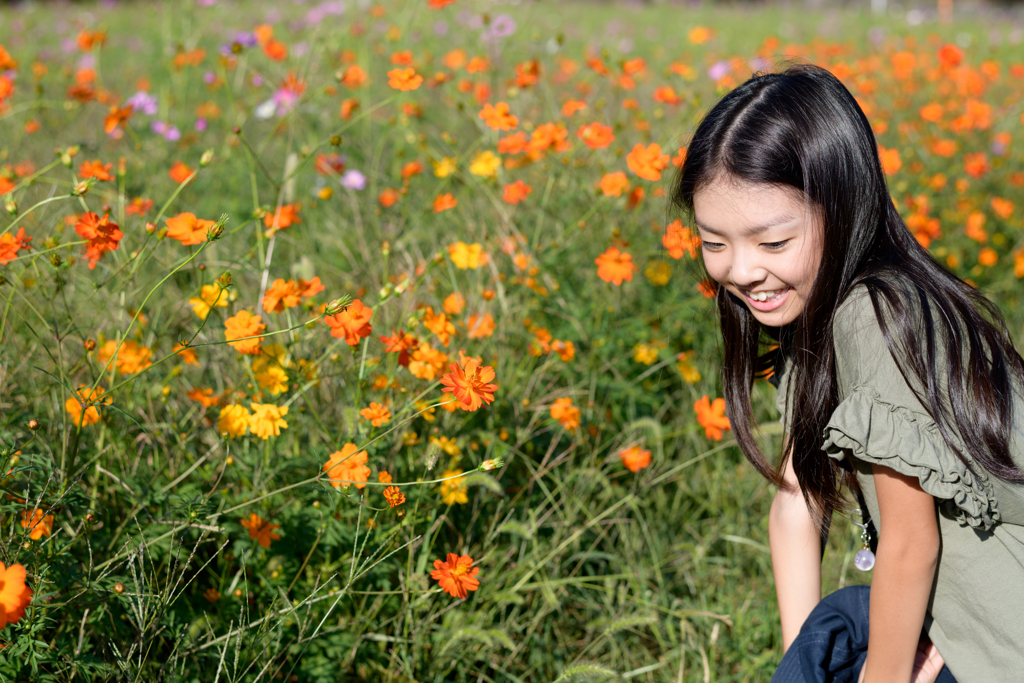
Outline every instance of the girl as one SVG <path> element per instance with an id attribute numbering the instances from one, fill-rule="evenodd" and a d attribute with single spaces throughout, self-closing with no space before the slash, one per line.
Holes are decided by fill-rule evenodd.
<path id="1" fill-rule="evenodd" d="M 756 75 L 723 98 L 700 123 L 673 188 L 672 202 L 690 215 L 699 231 L 706 273 L 719 284 L 716 297 L 724 349 L 723 380 L 728 416 L 740 447 L 757 470 L 778 487 L 769 515 L 769 536 L 785 653 L 773 681 L 983 682 L 1024 680 L 1024 366 L 997 307 L 934 260 L 907 228 L 891 201 L 870 124 L 849 91 L 828 70 L 798 65 L 778 74 Z M 820 559 L 832 512 L 845 508 L 844 485 L 860 500 L 860 511 L 873 520 L 878 536 L 872 585 L 844 588 L 821 601 Z M 752 432 L 750 394 L 754 378 L 770 369 L 778 380 L 777 400 L 787 435 L 779 465 L 774 468 L 761 452 Z M 858 556 L 858 565 L 869 569 L 870 552 Z"/>

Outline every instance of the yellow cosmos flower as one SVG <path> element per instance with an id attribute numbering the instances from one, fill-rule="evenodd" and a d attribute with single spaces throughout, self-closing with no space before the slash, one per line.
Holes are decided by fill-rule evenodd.
<path id="1" fill-rule="evenodd" d="M 434 175 L 439 178 L 444 178 L 450 175 L 456 171 L 457 167 L 455 158 L 449 157 L 443 157 L 441 160 L 432 162 L 434 170 Z"/>
<path id="2" fill-rule="evenodd" d="M 278 406 L 271 404 L 262 404 L 253 402 L 250 404 L 253 414 L 248 417 L 248 425 L 253 434 L 263 439 L 279 435 L 281 429 L 289 427 L 283 418 L 289 411 L 287 406 Z"/>
<path id="3" fill-rule="evenodd" d="M 220 410 L 219 417 L 217 424 L 218 431 L 222 436 L 234 438 L 243 436 L 246 432 L 250 415 L 249 410 L 243 406 L 234 404 L 225 406 Z"/>
<path id="4" fill-rule="evenodd" d="M 456 503 L 465 505 L 468 501 L 464 479 L 460 478 L 442 482 L 440 483 L 440 491 L 444 504 L 451 505 Z M 452 477 L 463 474 L 463 470 L 460 469 L 444 470 L 442 478 Z"/>
<path id="5" fill-rule="evenodd" d="M 644 273 L 646 278 L 652 285 L 660 287 L 667 285 L 671 277 L 672 270 L 667 262 L 660 260 L 652 260 L 646 267 Z"/>
<path id="6" fill-rule="evenodd" d="M 228 303 L 228 296 L 223 291 L 219 284 L 215 283 L 209 285 L 205 285 L 201 288 L 200 297 L 194 297 L 189 299 L 189 303 L 197 316 L 205 321 L 212 307 L 227 307 Z"/>
<path id="7" fill-rule="evenodd" d="M 657 361 L 658 355 L 658 348 L 652 345 L 640 343 L 633 348 L 634 353 L 633 357 L 635 361 L 646 365 L 650 365 Z"/>
<path id="8" fill-rule="evenodd" d="M 496 175 L 497 170 L 501 165 L 501 159 L 498 155 L 488 150 L 476 154 L 470 166 L 470 173 L 483 177 L 490 177 Z"/>
<path id="9" fill-rule="evenodd" d="M 288 386 L 288 376 L 284 369 L 277 365 L 273 364 L 268 364 L 266 368 L 259 372 L 255 373 L 255 377 L 261 388 L 266 389 L 271 395 L 277 395 L 287 390 Z"/>
<path id="10" fill-rule="evenodd" d="M 489 262 L 489 255 L 483 251 L 483 246 L 479 243 L 467 244 L 463 242 L 459 241 L 448 246 L 449 255 L 454 265 L 460 269 L 477 269 L 485 265 Z"/>

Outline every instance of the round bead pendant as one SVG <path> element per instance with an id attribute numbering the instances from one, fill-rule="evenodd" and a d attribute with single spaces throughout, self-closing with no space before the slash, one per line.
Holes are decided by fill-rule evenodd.
<path id="1" fill-rule="evenodd" d="M 868 549 L 861 549 L 855 556 L 854 563 L 857 568 L 862 571 L 868 571 L 872 569 L 875 563 L 875 555 Z"/>

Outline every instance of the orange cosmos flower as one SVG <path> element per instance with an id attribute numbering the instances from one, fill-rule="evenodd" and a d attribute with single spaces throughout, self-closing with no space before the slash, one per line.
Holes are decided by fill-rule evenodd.
<path id="1" fill-rule="evenodd" d="M 189 177 L 194 173 L 194 169 L 180 161 L 175 161 L 170 168 L 168 173 L 170 178 L 177 184 L 181 184 L 187 181 L 190 183 Z"/>
<path id="2" fill-rule="evenodd" d="M 683 102 L 683 98 L 677 93 L 673 87 L 669 86 L 663 86 L 656 88 L 652 96 L 655 101 L 666 104 L 673 105 L 677 105 Z"/>
<path id="3" fill-rule="evenodd" d="M 515 205 L 527 198 L 532 191 L 532 187 L 521 180 L 516 180 L 515 182 L 504 186 L 503 196 L 503 200 L 507 203 Z"/>
<path id="4" fill-rule="evenodd" d="M 443 375 L 440 382 L 444 385 L 443 393 L 451 393 L 457 401 L 457 405 L 464 411 L 476 411 L 482 406 L 493 402 L 494 397 L 493 393 L 498 389 L 498 385 L 491 383 L 495 376 L 493 368 L 489 366 L 480 367 L 480 363 L 475 359 L 466 357 L 462 360 L 461 367 L 453 363 L 449 365 L 450 372 Z"/>
<path id="5" fill-rule="evenodd" d="M 418 340 L 410 334 L 405 333 L 400 334 L 393 331 L 392 336 L 383 336 L 379 338 L 385 345 L 385 353 L 398 353 L 399 357 L 398 361 L 400 366 L 408 367 L 410 360 L 409 350 L 418 347 Z"/>
<path id="6" fill-rule="evenodd" d="M 466 555 L 460 556 L 454 553 L 447 553 L 447 561 L 435 560 L 433 564 L 435 568 L 431 573 L 431 578 L 437 580 L 441 588 L 454 597 L 465 599 L 468 595 L 467 591 L 476 591 L 479 586 L 479 580 L 474 578 L 479 572 L 479 567 L 472 567 L 473 560 L 471 556 Z"/>
<path id="7" fill-rule="evenodd" d="M 207 241 L 207 234 L 210 228 L 216 223 L 212 220 L 200 219 L 190 212 L 182 212 L 176 216 L 166 219 L 167 228 L 166 237 L 180 241 L 184 246 L 197 245 Z"/>
<path id="8" fill-rule="evenodd" d="M 356 98 L 347 98 L 342 100 L 339 111 L 339 116 L 344 120 L 348 120 L 351 118 L 352 114 L 360 105 L 360 101 Z"/>
<path id="9" fill-rule="evenodd" d="M 151 210 L 154 204 L 153 200 L 146 198 L 138 197 L 131 200 L 131 201 L 125 208 L 125 215 L 134 215 L 143 216 Z"/>
<path id="10" fill-rule="evenodd" d="M 697 259 L 697 248 L 701 245 L 701 240 L 698 234 L 683 226 L 681 220 L 677 219 L 666 226 L 666 232 L 662 238 L 663 245 L 668 251 L 670 256 L 674 259 L 681 259 L 684 253 L 688 253 L 691 259 Z"/>
<path id="11" fill-rule="evenodd" d="M 269 289 L 265 293 L 263 301 L 263 309 L 268 312 L 281 313 L 287 308 L 291 308 L 297 306 L 301 301 L 300 290 L 298 285 L 294 279 L 286 280 L 277 277 Z"/>
<path id="12" fill-rule="evenodd" d="M 414 68 L 409 67 L 405 68 L 397 68 L 387 72 L 389 86 L 397 90 L 404 91 L 410 91 L 418 89 L 423 81 L 423 77 L 417 74 Z"/>
<path id="13" fill-rule="evenodd" d="M 344 69 L 344 74 L 340 83 L 349 89 L 356 89 L 366 84 L 368 80 L 368 74 L 362 67 L 357 64 L 353 64 Z"/>
<path id="14" fill-rule="evenodd" d="M 443 346 L 447 347 L 450 342 L 451 337 L 455 332 L 454 326 L 448 319 L 444 313 L 435 313 L 431 307 L 426 307 L 423 318 L 423 322 L 425 327 L 436 335 Z"/>
<path id="15" fill-rule="evenodd" d="M 81 179 L 94 178 L 100 181 L 111 181 L 115 179 L 115 176 L 108 172 L 112 169 L 112 163 L 103 164 L 101 160 L 94 160 L 92 161 L 83 161 L 79 168 L 78 175 Z"/>
<path id="16" fill-rule="evenodd" d="M 959 65 L 963 61 L 964 53 L 960 48 L 953 44 L 948 43 L 940 47 L 937 54 L 940 64 L 947 69 L 951 69 Z"/>
<path id="17" fill-rule="evenodd" d="M 604 175 L 597 185 L 604 196 L 609 196 L 618 197 L 628 190 L 630 185 L 626 175 L 621 170 L 616 172 L 608 173 Z"/>
<path id="18" fill-rule="evenodd" d="M 410 354 L 408 366 L 410 373 L 419 379 L 432 380 L 440 376 L 448 359 L 447 354 L 432 348 L 428 343 L 422 342 Z"/>
<path id="19" fill-rule="evenodd" d="M 879 145 L 879 157 L 883 170 L 886 175 L 893 175 L 901 169 L 902 163 L 898 149 L 888 149 Z"/>
<path id="20" fill-rule="evenodd" d="M 645 148 L 643 144 L 637 144 L 627 156 L 627 164 L 629 169 L 638 176 L 647 180 L 656 181 L 661 180 L 661 170 L 667 167 L 670 158 L 668 154 L 663 154 L 660 145 L 653 143 Z"/>
<path id="21" fill-rule="evenodd" d="M 598 277 L 604 281 L 619 286 L 625 281 L 632 281 L 633 272 L 639 269 L 633 262 L 631 255 L 612 246 L 594 260 L 598 267 Z"/>
<path id="22" fill-rule="evenodd" d="M 556 400 L 550 408 L 550 416 L 561 424 L 563 428 L 569 431 L 574 431 L 579 427 L 581 414 L 580 410 L 574 406 L 571 397 L 564 397 Z"/>
<path id="23" fill-rule="evenodd" d="M 354 346 L 358 345 L 360 339 L 369 336 L 373 330 L 369 322 L 373 314 L 373 309 L 366 306 L 357 298 L 347 308 L 336 315 L 324 317 L 324 321 L 331 329 L 331 335 L 337 338 L 344 338 L 347 344 Z"/>
<path id="24" fill-rule="evenodd" d="M 444 299 L 443 308 L 445 313 L 451 315 L 457 315 L 462 312 L 466 304 L 465 299 L 460 293 L 456 292 L 449 295 Z"/>
<path id="25" fill-rule="evenodd" d="M 21 513 L 22 518 L 20 522 L 22 528 L 30 530 L 30 540 L 38 540 L 44 536 L 51 535 L 54 518 L 53 514 L 44 516 L 44 511 L 40 509 L 35 509 L 31 511 L 26 510 Z"/>
<path id="26" fill-rule="evenodd" d="M 257 513 L 251 513 L 249 519 L 243 519 L 240 524 L 248 530 L 250 538 L 255 540 L 264 548 L 269 548 L 272 540 L 280 540 L 281 537 L 273 530 L 281 527 L 280 525 L 271 523 L 262 519 Z"/>
<path id="27" fill-rule="evenodd" d="M 288 48 L 286 44 L 276 39 L 269 39 L 262 47 L 263 53 L 269 58 L 275 61 L 282 61 L 288 57 Z"/>
<path id="28" fill-rule="evenodd" d="M 1010 218 L 1014 210 L 1015 206 L 1013 202 L 1000 197 L 993 197 L 990 202 L 994 211 L 999 217 L 1005 220 Z"/>
<path id="29" fill-rule="evenodd" d="M 104 119 L 104 132 L 109 135 L 128 121 L 132 115 L 133 105 L 128 106 L 120 109 L 115 106 L 110 107 L 110 113 Z"/>
<path id="30" fill-rule="evenodd" d="M 631 471 L 635 473 L 649 466 L 651 461 L 651 453 L 649 450 L 641 449 L 638 445 L 619 451 L 618 455 L 624 466 Z"/>
<path id="31" fill-rule="evenodd" d="M 496 328 L 495 320 L 491 314 L 483 314 L 482 316 L 474 315 L 469 316 L 467 327 L 468 331 L 467 336 L 471 339 L 488 338 L 493 335 Z"/>
<path id="32" fill-rule="evenodd" d="M 300 207 L 296 204 L 288 204 L 278 207 L 274 213 L 265 215 L 263 220 L 265 227 L 281 230 L 285 229 L 294 224 L 302 223 L 298 215 Z"/>
<path id="33" fill-rule="evenodd" d="M 718 441 L 722 440 L 724 430 L 730 430 L 729 418 L 724 415 L 726 407 L 724 399 L 720 397 L 711 402 L 709 396 L 705 395 L 694 403 L 694 409 L 697 415 L 697 419 L 700 426 L 704 427 L 707 438 Z"/>
<path id="34" fill-rule="evenodd" d="M 205 407 L 210 407 L 215 405 L 219 402 L 220 397 L 214 393 L 212 388 L 201 388 L 195 387 L 185 395 L 192 400 L 198 402 Z"/>
<path id="35" fill-rule="evenodd" d="M 391 414 L 389 409 L 385 406 L 372 401 L 369 407 L 360 410 L 360 415 L 366 419 L 371 421 L 372 426 L 377 427 L 390 422 Z"/>
<path id="36" fill-rule="evenodd" d="M 397 190 L 390 188 L 385 188 L 378 196 L 378 202 L 385 208 L 392 206 L 394 204 L 400 199 L 401 195 Z"/>
<path id="37" fill-rule="evenodd" d="M 378 474 L 378 482 L 383 483 L 391 483 L 393 479 L 391 475 L 386 471 L 380 471 Z"/>
<path id="38" fill-rule="evenodd" d="M 446 6 L 455 2 L 455 0 L 427 0 L 428 7 L 432 9 L 440 9 Z"/>
<path id="39" fill-rule="evenodd" d="M 254 337 L 267 328 L 261 321 L 260 316 L 252 316 L 248 311 L 243 309 L 237 314 L 225 320 L 225 338 L 231 346 L 241 353 L 249 355 L 260 355 L 260 343 L 264 337 Z M 245 337 L 253 337 L 248 339 L 241 339 Z"/>
<path id="40" fill-rule="evenodd" d="M 612 128 L 599 122 L 594 122 L 581 126 L 577 131 L 576 136 L 592 149 L 603 149 L 608 147 L 615 139 Z"/>
<path id="41" fill-rule="evenodd" d="M 112 401 L 108 398 L 101 400 L 105 391 L 98 387 L 89 391 L 88 385 L 80 385 L 76 392 L 75 396 L 66 400 L 65 408 L 76 427 L 81 423 L 82 426 L 97 423 L 101 417 L 97 405 L 109 405 Z M 85 407 L 89 402 L 94 404 Z"/>
<path id="42" fill-rule="evenodd" d="M 946 139 L 938 139 L 931 146 L 931 151 L 938 156 L 949 158 L 955 155 L 957 151 L 957 144 L 954 140 Z"/>
<path id="43" fill-rule="evenodd" d="M 23 227 L 19 227 L 17 235 L 10 232 L 0 235 L 0 265 L 5 265 L 15 259 L 19 250 L 33 248 L 28 244 L 33 238 L 27 237 Z"/>
<path id="44" fill-rule="evenodd" d="M 15 623 L 23 617 L 26 609 L 33 596 L 33 591 L 25 585 L 26 573 L 25 568 L 19 564 L 14 564 L 6 568 L 3 563 L 0 563 L 0 630 L 8 624 Z"/>
<path id="45" fill-rule="evenodd" d="M 105 31 L 96 31 L 82 30 L 77 37 L 77 45 L 82 52 L 91 52 L 95 46 L 101 46 L 106 42 L 107 34 Z"/>
<path id="46" fill-rule="evenodd" d="M 980 178 L 986 174 L 990 169 L 990 165 L 988 161 L 987 156 L 984 152 L 976 152 L 974 153 L 965 154 L 964 159 L 964 169 L 967 174 L 974 178 Z"/>
<path id="47" fill-rule="evenodd" d="M 347 487 L 354 484 L 357 489 L 362 489 L 366 486 L 371 470 L 366 464 L 369 455 L 364 451 L 359 451 L 356 445 L 351 443 L 346 443 L 341 450 L 332 453 L 328 462 L 324 464 L 323 471 L 327 474 L 328 480 L 334 488 Z"/>
<path id="48" fill-rule="evenodd" d="M 489 103 L 485 104 L 479 113 L 479 117 L 485 122 L 487 126 L 494 130 L 508 131 L 518 126 L 519 120 L 516 116 L 511 114 L 509 105 L 505 102 L 499 102 L 493 106 Z"/>
<path id="49" fill-rule="evenodd" d="M 383 495 L 391 508 L 396 507 L 406 502 L 406 498 L 404 494 L 400 492 L 399 488 L 395 486 L 389 486 L 384 489 Z"/>
<path id="50" fill-rule="evenodd" d="M 451 193 L 446 193 L 437 196 L 433 203 L 433 212 L 438 213 L 456 207 L 458 202 Z"/>
<path id="51" fill-rule="evenodd" d="M 498 146 L 498 153 L 510 155 L 518 154 L 524 150 L 527 144 L 526 134 L 521 130 L 511 135 L 499 139 Z"/>
<path id="52" fill-rule="evenodd" d="M 88 240 L 85 256 L 89 263 L 89 268 L 94 269 L 97 262 L 107 252 L 117 250 L 123 234 L 118 225 L 109 220 L 109 214 L 105 214 L 102 218 L 91 212 L 86 212 L 75 222 L 75 231 L 81 237 Z"/>
<path id="53" fill-rule="evenodd" d="M 938 123 L 941 119 L 944 112 L 943 106 L 935 102 L 930 102 L 919 109 L 919 115 L 922 119 L 931 123 Z"/>

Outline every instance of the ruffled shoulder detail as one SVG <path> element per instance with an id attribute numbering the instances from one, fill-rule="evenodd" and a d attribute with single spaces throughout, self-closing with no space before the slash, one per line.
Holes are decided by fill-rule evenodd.
<path id="1" fill-rule="evenodd" d="M 884 401 L 874 389 L 864 384 L 853 388 L 833 413 L 824 431 L 825 442 L 822 447 L 829 457 L 842 461 L 848 452 L 860 460 L 885 466 L 907 476 L 916 476 L 923 490 L 937 498 L 946 513 L 963 525 L 988 530 L 1000 520 L 995 491 L 987 472 L 979 466 L 975 476 L 948 446 L 930 416 Z"/>

